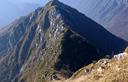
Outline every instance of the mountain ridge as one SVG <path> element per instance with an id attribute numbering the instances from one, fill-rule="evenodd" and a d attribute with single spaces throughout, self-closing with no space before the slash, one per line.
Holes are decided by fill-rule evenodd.
<path id="1" fill-rule="evenodd" d="M 0 44 L 4 46 L 4 47 L 0 49 L 2 51 L 6 48 L 4 58 L 0 57 L 3 58 L 0 63 L 0 70 L 4 70 L 0 72 L 0 78 L 1 82 L 42 82 L 40 81 L 46 82 L 50 80 L 53 80 L 52 76 L 56 74 L 59 78 L 61 77 L 65 78 L 65 79 L 71 76 L 77 70 L 85 65 L 87 65 L 95 60 L 97 60 L 103 57 L 104 57 L 110 53 L 110 57 L 111 56 L 115 53 L 119 53 L 120 52 L 126 47 L 127 43 L 123 40 L 113 35 L 107 31 L 100 25 L 88 18 L 84 15 L 80 13 L 76 10 L 56 0 L 49 2 L 45 7 L 37 9 L 37 10 L 26 17 L 23 17 L 23 20 L 11 26 L 11 30 L 9 29 L 7 36 L 0 37 Z M 5 43 L 1 43 L 1 40 L 2 42 L 4 37 L 5 39 L 4 41 Z M 3 45 L 6 43 L 8 45 Z M 110 43 L 107 42 L 110 41 Z"/>

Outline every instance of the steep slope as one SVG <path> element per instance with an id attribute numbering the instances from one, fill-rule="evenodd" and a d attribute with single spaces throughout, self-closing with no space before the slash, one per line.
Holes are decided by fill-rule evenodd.
<path id="1" fill-rule="evenodd" d="M 93 61 L 93 60 L 97 60 L 103 57 L 108 54 L 112 55 L 114 53 L 118 53 L 120 52 L 126 47 L 127 43 L 121 39 L 117 37 L 116 37 L 107 31 L 101 26 L 85 16 L 74 9 L 70 7 L 63 4 L 56 0 L 53 0 L 48 3 L 44 8 L 40 8 L 36 10 L 36 11 L 27 16 L 22 18 L 15 21 L 10 25 L 6 28 L 0 31 L 1 36 L 0 37 L 0 43 L 1 47 L 0 50 L 1 54 L 0 61 L 0 74 L 0 82 L 40 82 L 44 82 L 49 80 L 53 80 L 55 76 L 57 78 L 55 79 L 67 78 L 71 76 L 74 72 L 85 65 L 87 65 Z"/>
<path id="2" fill-rule="evenodd" d="M 83 37 L 85 37 L 88 41 L 89 42 L 96 47 L 100 49 L 102 50 L 100 51 L 104 51 L 107 54 L 117 53 L 121 51 L 119 50 L 122 50 L 127 44 L 126 42 L 119 38 L 113 35 L 101 26 L 93 21 L 86 17 L 82 14 L 80 15 L 76 10 L 72 9 L 67 6 L 66 6 L 62 9 L 61 7 L 59 8 L 61 13 L 64 17 L 65 22 L 70 26 L 70 29 L 79 34 Z M 64 11 L 64 9 L 68 9 L 69 9 L 69 13 L 68 10 L 66 11 L 68 12 Z M 117 48 L 115 51 L 115 47 Z"/>
<path id="3" fill-rule="evenodd" d="M 62 0 L 60 1 L 64 2 L 69 5 L 77 9 L 83 13 L 87 16 L 91 18 L 100 24 L 104 26 L 104 28 L 105 28 L 113 34 L 127 41 L 128 41 L 127 32 L 128 34 L 127 29 L 128 29 L 127 22 L 128 1 L 126 0 L 88 0 L 90 1 L 86 0 L 75 0 L 77 1 L 71 0 Z"/>
<path id="4" fill-rule="evenodd" d="M 22 44 L 24 46 L 28 49 L 30 48 L 26 47 L 29 45 L 29 42 L 25 44 L 21 43 L 23 37 L 24 39 L 25 35 L 27 37 L 26 33 L 30 31 L 28 30 L 31 30 L 32 23 L 34 23 L 36 18 L 38 15 L 38 10 L 39 10 L 41 9 L 37 9 L 33 14 L 32 12 L 29 16 L 23 17 L 22 17 L 19 19 L 15 21 L 6 28 L 1 30 L 0 35 L 1 33 L 0 42 L 1 48 L 0 46 L 1 51 L 0 52 L 1 52 L 0 63 L 0 82 L 11 82 L 11 79 L 15 78 L 14 77 L 18 72 L 22 65 L 23 64 L 19 62 L 23 60 L 21 58 L 21 60 L 18 57 L 21 55 L 17 53 L 21 53 L 20 52 L 19 46 L 20 48 Z M 25 54 L 27 57 L 26 51 L 23 51 L 25 52 L 21 54 L 24 56 Z M 30 33 L 31 34 L 34 32 Z M 25 59 L 23 58 L 24 61 Z"/>
<path id="5" fill-rule="evenodd" d="M 100 60 L 96 63 L 91 64 L 83 68 L 82 68 L 73 75 L 71 79 L 64 81 L 53 81 L 56 82 L 128 82 L 128 63 L 127 59 L 128 57 L 128 53 L 124 52 L 124 53 L 119 54 L 114 57 L 115 58 L 109 59 L 102 59 Z"/>
<path id="6" fill-rule="evenodd" d="M 0 32 L 0 56 L 6 54 L 9 50 L 10 52 L 10 49 L 14 48 L 14 47 L 24 35 L 30 27 L 33 22 L 35 22 L 35 20 L 38 15 L 37 16 L 39 9 L 40 11 L 40 8 L 36 10 L 36 11 L 25 17 L 21 17 L 20 19 L 16 19 L 16 20 L 6 27 L 1 29 Z"/>

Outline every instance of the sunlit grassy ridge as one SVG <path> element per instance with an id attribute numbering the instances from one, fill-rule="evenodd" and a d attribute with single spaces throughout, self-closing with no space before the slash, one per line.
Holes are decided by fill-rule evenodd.
<path id="1" fill-rule="evenodd" d="M 71 78 L 65 81 L 56 81 L 59 82 L 128 82 L 128 57 L 127 49 L 126 49 L 124 54 L 121 58 L 120 56 L 120 59 L 115 58 L 109 59 L 102 59 L 100 60 L 96 63 L 91 64 L 83 68 L 82 68 L 75 73 Z"/>

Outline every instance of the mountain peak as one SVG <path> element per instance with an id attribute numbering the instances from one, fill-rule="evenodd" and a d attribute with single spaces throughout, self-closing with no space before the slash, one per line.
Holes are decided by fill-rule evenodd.
<path id="1" fill-rule="evenodd" d="M 53 2 L 58 2 L 58 0 L 50 0 Z"/>
<path id="2" fill-rule="evenodd" d="M 48 2 L 47 5 L 50 6 L 58 5 L 59 1 L 57 0 L 52 0 Z"/>
<path id="3" fill-rule="evenodd" d="M 91 63 L 94 60 L 98 60 L 108 54 L 112 55 L 112 53 L 117 53 L 121 51 L 122 51 L 125 46 L 126 42 L 119 38 L 113 35 L 103 28 L 103 27 L 87 17 L 76 10 L 62 3 L 57 0 L 51 0 L 44 8 L 40 8 L 34 12 L 27 16 L 23 17 L 22 21 L 17 21 L 15 24 L 11 25 L 8 31 L 8 32 L 4 34 L 6 35 L 0 36 L 0 52 L 2 52 L 2 55 L 7 57 L 1 58 L 0 63 L 0 76 L 0 82 L 47 82 L 50 80 L 54 80 L 54 76 L 65 78 L 65 79 L 69 77 L 76 71 L 80 68 Z M 12 80 L 17 80 L 15 81 Z"/>

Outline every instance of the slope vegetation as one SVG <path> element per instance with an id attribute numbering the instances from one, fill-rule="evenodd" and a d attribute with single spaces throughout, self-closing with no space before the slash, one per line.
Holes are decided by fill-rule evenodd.
<path id="1" fill-rule="evenodd" d="M 127 62 L 128 57 L 128 53 L 126 52 L 124 53 L 122 53 L 114 56 L 114 58 L 110 59 L 102 59 L 100 60 L 96 63 L 91 64 L 83 68 L 78 71 L 68 80 L 64 81 L 65 80 L 61 81 L 53 81 L 56 82 L 128 82 L 128 60 Z"/>

